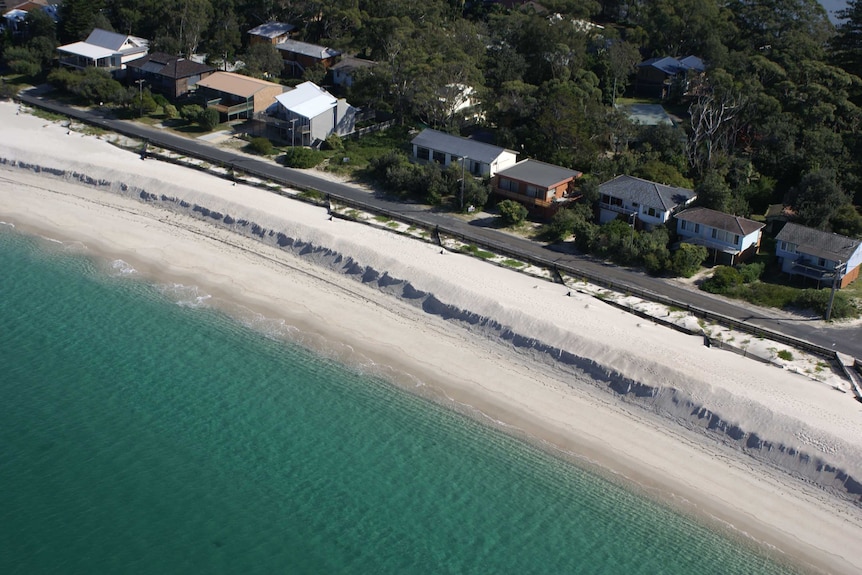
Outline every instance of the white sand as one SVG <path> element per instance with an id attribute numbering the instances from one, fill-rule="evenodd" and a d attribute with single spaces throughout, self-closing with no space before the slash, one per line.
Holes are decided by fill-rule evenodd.
<path id="1" fill-rule="evenodd" d="M 520 335 L 576 356 L 580 367 L 618 382 L 629 380 L 654 388 L 652 398 L 618 397 L 586 377 L 536 354 L 485 336 L 480 325 L 468 331 L 378 289 L 376 283 L 355 281 L 332 268 L 212 225 L 117 193 L 0 164 L 0 219 L 24 230 L 83 244 L 92 252 L 122 260 L 160 280 L 199 286 L 217 301 L 236 303 L 355 350 L 349 361 L 364 361 L 391 368 L 396 380 L 422 382 L 424 393 L 474 409 L 500 424 L 639 484 L 656 497 L 729 524 L 801 562 L 835 573 L 862 573 L 862 509 L 809 482 L 829 483 L 791 453 L 776 456 L 779 444 L 836 466 L 857 479 L 862 478 L 862 406 L 849 395 L 803 376 L 703 346 L 700 338 L 686 336 L 614 309 L 583 293 L 565 297 L 567 288 L 452 253 L 440 254 L 439 248 L 361 224 L 329 219 L 322 209 L 177 166 L 140 159 L 105 142 L 16 111 L 17 105 L 0 103 L 0 160 L 23 162 L 127 184 L 199 204 L 328 249 L 435 296 L 440 302 L 496 321 Z M 725 446 L 697 430 L 706 422 L 690 415 L 698 409 L 771 443 L 775 449 L 751 451 L 807 479 L 803 481 L 741 452 L 729 438 Z"/>

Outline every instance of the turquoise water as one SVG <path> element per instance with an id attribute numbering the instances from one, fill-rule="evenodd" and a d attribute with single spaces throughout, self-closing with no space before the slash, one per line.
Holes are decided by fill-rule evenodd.
<path id="1" fill-rule="evenodd" d="M 0 573 L 328 573 L 446 573 L 765 574 L 790 572 L 750 549 L 602 479 L 408 393 L 248 329 L 210 308 L 177 305 L 177 296 L 68 251 L 0 227 Z"/>

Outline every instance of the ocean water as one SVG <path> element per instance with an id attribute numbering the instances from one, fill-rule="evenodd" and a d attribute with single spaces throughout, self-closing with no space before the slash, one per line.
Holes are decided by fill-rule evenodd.
<path id="1" fill-rule="evenodd" d="M 150 285 L 121 264 L 88 259 L 74 249 L 0 228 L 0 574 L 80 573 L 238 573 L 387 574 L 434 573 L 519 574 L 769 574 L 794 572 L 771 554 L 700 525 L 629 490 L 421 398 L 287 342 L 270 338 L 213 309 L 193 289 Z"/>

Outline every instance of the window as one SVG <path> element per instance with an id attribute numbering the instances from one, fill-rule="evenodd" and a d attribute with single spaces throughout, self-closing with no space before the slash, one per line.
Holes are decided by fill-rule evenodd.
<path id="1" fill-rule="evenodd" d="M 783 251 L 788 251 L 788 245 L 786 241 L 781 241 L 780 245 L 780 249 Z"/>
<path id="2" fill-rule="evenodd" d="M 518 192 L 518 186 L 516 182 L 508 178 L 500 177 L 498 185 L 501 189 L 514 192 Z"/>
<path id="3" fill-rule="evenodd" d="M 738 235 L 734 235 L 734 245 L 736 245 L 738 246 L 740 242 L 740 236 Z"/>
<path id="4" fill-rule="evenodd" d="M 821 267 L 826 267 L 826 260 L 823 258 L 818 258 L 818 266 Z"/>
<path id="5" fill-rule="evenodd" d="M 718 235 L 717 234 L 718 230 L 714 229 L 712 229 L 711 232 L 711 236 L 713 239 L 717 239 Z"/>
<path id="6" fill-rule="evenodd" d="M 684 220 L 680 220 L 680 229 L 682 230 L 686 230 L 687 228 L 687 222 Z"/>
<path id="7" fill-rule="evenodd" d="M 423 160 L 429 160 L 430 158 L 430 150 L 427 148 L 421 147 L 417 147 L 417 158 Z"/>
<path id="8" fill-rule="evenodd" d="M 655 208 L 650 207 L 647 211 L 647 214 L 652 217 L 656 217 L 657 214 Z"/>
<path id="9" fill-rule="evenodd" d="M 433 160 L 436 162 L 441 164 L 445 164 L 445 154 L 442 152 L 438 151 L 434 151 L 433 154 Z"/>
<path id="10" fill-rule="evenodd" d="M 526 188 L 526 194 L 528 197 L 535 198 L 540 197 L 539 190 L 536 186 L 531 185 L 527 185 Z"/>
<path id="11" fill-rule="evenodd" d="M 694 231 L 697 235 L 700 231 L 700 225 L 699 223 L 695 223 L 694 230 Z"/>

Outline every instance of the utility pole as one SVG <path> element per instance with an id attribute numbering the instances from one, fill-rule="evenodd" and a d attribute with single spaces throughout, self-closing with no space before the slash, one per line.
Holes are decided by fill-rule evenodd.
<path id="1" fill-rule="evenodd" d="M 140 109 L 139 116 L 142 117 L 143 115 L 143 105 L 142 88 L 145 81 L 144 79 L 139 79 L 134 82 L 137 83 L 139 87 Z"/>
<path id="2" fill-rule="evenodd" d="M 295 117 L 290 119 L 291 125 L 291 135 L 292 141 L 290 146 L 295 147 L 295 123 L 298 119 Z"/>
<path id="3" fill-rule="evenodd" d="M 465 180 L 465 166 L 466 162 L 469 158 L 468 159 L 466 156 L 461 158 L 462 168 L 461 184 L 460 195 L 460 210 L 463 211 L 464 207 L 464 202 Z"/>
<path id="4" fill-rule="evenodd" d="M 838 282 L 840 276 L 846 268 L 846 262 L 839 262 L 836 263 L 833 272 L 833 280 L 830 297 L 825 316 L 825 322 L 830 320 L 833 304 Z"/>

